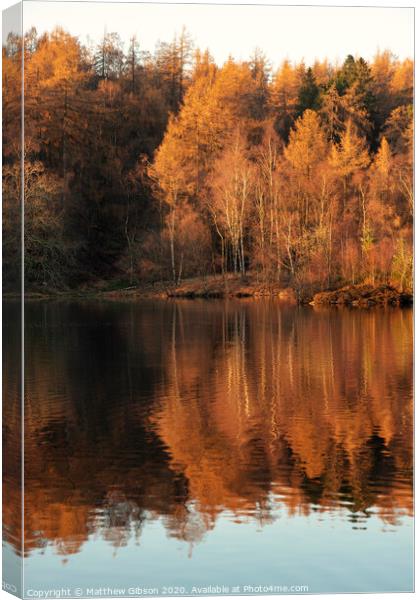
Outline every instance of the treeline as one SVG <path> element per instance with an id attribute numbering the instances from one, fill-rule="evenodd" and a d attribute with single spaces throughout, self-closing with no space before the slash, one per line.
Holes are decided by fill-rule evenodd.
<path id="1" fill-rule="evenodd" d="M 182 278 L 232 272 L 303 289 L 317 290 L 361 281 L 390 282 L 402 289 L 411 289 L 413 186 L 413 61 L 398 61 L 389 51 L 378 53 L 371 63 L 349 55 L 341 66 L 317 61 L 310 67 L 285 61 L 276 71 L 258 49 L 246 63 L 230 59 L 219 68 L 208 52 L 196 51 L 185 29 L 170 43 L 159 43 L 154 54 L 144 52 L 134 36 L 126 48 L 116 33 L 107 34 L 96 47 L 87 47 L 61 29 L 39 36 L 33 28 L 25 35 L 25 203 L 26 281 L 29 289 L 88 286 L 108 279 L 125 286 L 163 280 L 178 283 Z M 16 220 L 16 197 L 20 190 L 19 153 L 13 118 L 18 113 L 19 67 L 22 49 L 19 40 L 10 35 L 3 51 L 4 129 L 5 269 L 13 276 L 18 238 L 13 233 Z"/>

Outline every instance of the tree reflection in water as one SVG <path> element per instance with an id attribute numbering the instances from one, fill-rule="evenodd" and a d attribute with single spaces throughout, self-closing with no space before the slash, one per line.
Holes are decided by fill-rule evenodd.
<path id="1" fill-rule="evenodd" d="M 25 554 L 50 544 L 63 556 L 77 552 L 94 532 L 118 548 L 134 536 L 141 541 L 143 523 L 160 518 L 170 536 L 197 543 L 213 528 L 222 511 L 237 523 L 252 520 L 268 527 L 280 509 L 290 517 L 319 511 L 329 519 L 347 520 L 352 527 L 369 528 L 369 514 L 375 511 L 386 523 L 397 527 L 399 516 L 412 514 L 412 310 L 364 310 L 296 308 L 272 301 L 231 301 L 28 303 L 26 308 L 25 491 Z M 11 466 L 4 490 L 5 537 L 17 550 L 21 531 L 16 508 L 19 502 L 19 455 L 16 451 L 19 421 L 17 384 L 18 372 L 10 359 L 5 366 L 5 456 Z M 18 307 L 5 303 L 6 333 Z M 9 335 L 7 349 L 18 357 L 18 346 Z"/>

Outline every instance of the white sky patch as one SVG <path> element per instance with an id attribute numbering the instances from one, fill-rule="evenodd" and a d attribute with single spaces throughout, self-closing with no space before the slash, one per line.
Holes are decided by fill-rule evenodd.
<path id="1" fill-rule="evenodd" d="M 276 68 L 286 57 L 293 62 L 305 61 L 309 65 L 316 59 L 328 58 L 331 63 L 340 62 L 350 53 L 371 60 L 378 50 L 390 50 L 400 59 L 414 56 L 414 9 L 397 7 L 350 7 L 231 5 L 175 4 L 99 2 L 43 2 L 25 0 L 24 5 L 24 29 L 35 26 L 39 32 L 50 31 L 58 25 L 78 37 L 82 43 L 97 43 L 105 32 L 118 32 L 125 43 L 135 33 L 143 50 L 153 52 L 158 41 L 169 41 L 185 26 L 192 37 L 196 46 L 203 50 L 208 48 L 218 64 L 222 64 L 230 55 L 239 60 L 247 60 L 256 47 L 260 48 Z"/>

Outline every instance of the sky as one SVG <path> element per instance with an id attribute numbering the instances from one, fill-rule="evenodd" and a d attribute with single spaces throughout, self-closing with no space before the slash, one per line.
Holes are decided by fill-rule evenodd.
<path id="1" fill-rule="evenodd" d="M 230 55 L 239 60 L 247 60 L 256 47 L 260 48 L 275 67 L 287 58 L 293 62 L 299 62 L 303 59 L 308 65 L 315 60 L 327 58 L 330 62 L 341 61 L 349 54 L 371 58 L 380 50 L 390 50 L 401 59 L 414 56 L 414 10 L 410 8 L 343 7 L 242 5 L 231 5 L 73 2 L 40 2 L 31 0 L 24 2 L 24 29 L 34 25 L 40 33 L 59 25 L 72 34 L 78 36 L 82 43 L 99 41 L 105 32 L 118 32 L 123 40 L 127 41 L 135 33 L 143 50 L 153 51 L 158 41 L 171 41 L 175 33 L 179 33 L 184 25 L 192 36 L 196 46 L 204 50 L 208 47 L 217 64 L 222 64 Z"/>

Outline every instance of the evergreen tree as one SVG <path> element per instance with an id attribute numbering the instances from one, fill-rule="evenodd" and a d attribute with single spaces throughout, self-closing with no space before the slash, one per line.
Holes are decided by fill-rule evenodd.
<path id="1" fill-rule="evenodd" d="M 320 101 L 319 95 L 320 91 L 315 79 L 312 69 L 309 67 L 306 71 L 298 93 L 297 112 L 297 116 L 302 115 L 306 109 L 318 110 Z"/>

